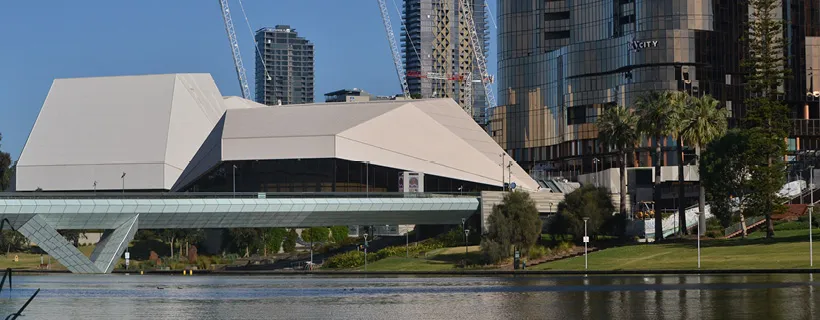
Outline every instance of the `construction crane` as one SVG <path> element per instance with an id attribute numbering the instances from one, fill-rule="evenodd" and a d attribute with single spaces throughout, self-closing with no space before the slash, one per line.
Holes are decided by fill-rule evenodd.
<path id="1" fill-rule="evenodd" d="M 235 68 L 242 92 L 242 97 L 245 99 L 251 99 L 251 95 L 249 89 L 248 82 L 239 47 L 229 7 L 228 0 L 220 0 L 220 4 L 222 15 L 232 52 Z"/>
<path id="2" fill-rule="evenodd" d="M 473 10 L 468 0 L 461 0 L 461 6 L 465 12 L 465 16 L 469 30 L 470 41 L 475 61 L 479 71 L 484 89 L 488 107 L 492 108 L 496 106 L 496 102 L 494 94 L 491 87 L 492 79 L 488 72 L 486 58 L 483 51 L 483 44 L 479 39 L 473 15 Z"/>
<path id="3" fill-rule="evenodd" d="M 393 60 L 398 77 L 403 90 L 403 94 L 406 99 L 410 99 L 410 94 L 405 72 L 392 27 L 387 6 L 384 0 L 377 0 L 380 11 L 383 24 L 387 34 L 387 39 L 391 49 Z"/>

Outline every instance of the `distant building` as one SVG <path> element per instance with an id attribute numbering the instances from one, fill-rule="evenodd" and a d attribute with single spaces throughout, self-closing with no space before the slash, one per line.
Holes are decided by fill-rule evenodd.
<path id="1" fill-rule="evenodd" d="M 374 95 L 362 89 L 354 88 L 352 89 L 343 89 L 331 92 L 325 94 L 325 102 L 331 103 L 332 102 L 361 102 L 385 100 L 403 100 L 405 97 L 395 96 L 380 96 Z"/>
<path id="2" fill-rule="evenodd" d="M 263 28 L 256 31 L 255 37 L 258 47 L 256 62 L 256 87 L 255 96 L 257 102 L 268 105 L 314 103 L 314 46 L 309 40 L 298 36 L 296 30 L 287 25 L 278 25 L 273 28 Z M 265 56 L 260 58 L 260 52 Z"/>
<path id="3" fill-rule="evenodd" d="M 403 17 L 406 30 L 401 38 L 410 93 L 424 98 L 452 98 L 461 106 L 471 105 L 473 116 L 480 123 L 484 123 L 486 101 L 480 73 L 474 63 L 473 48 L 469 39 L 469 27 L 465 12 L 461 8 L 461 0 L 404 0 Z M 469 0 L 472 10 L 473 20 L 481 43 L 480 47 L 486 57 L 489 51 L 489 32 L 486 6 L 486 0 Z"/>

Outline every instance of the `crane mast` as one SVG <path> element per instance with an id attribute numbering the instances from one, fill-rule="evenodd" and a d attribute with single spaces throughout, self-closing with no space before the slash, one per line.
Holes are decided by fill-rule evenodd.
<path id="1" fill-rule="evenodd" d="M 487 70 L 487 65 L 486 58 L 483 51 L 483 44 L 479 39 L 473 15 L 473 10 L 468 0 L 461 0 L 461 4 L 465 12 L 465 16 L 469 30 L 470 42 L 477 67 L 481 76 L 481 81 L 483 85 L 487 102 L 487 106 L 491 108 L 496 106 L 496 102 L 494 94 L 491 87 L 492 79 Z"/>
<path id="2" fill-rule="evenodd" d="M 228 0 L 220 0 L 220 5 L 223 19 L 230 44 L 237 76 L 242 90 L 242 97 L 245 99 L 251 99 L 251 97 L 246 74 L 242 60 L 234 26 L 231 16 L 229 7 Z"/>
<path id="3" fill-rule="evenodd" d="M 409 88 L 401 58 L 395 38 L 387 7 L 385 0 L 377 0 L 379 8 L 381 12 L 381 16 L 387 35 L 387 39 L 390 46 L 395 67 L 403 92 L 404 97 L 408 99 L 410 98 Z"/>

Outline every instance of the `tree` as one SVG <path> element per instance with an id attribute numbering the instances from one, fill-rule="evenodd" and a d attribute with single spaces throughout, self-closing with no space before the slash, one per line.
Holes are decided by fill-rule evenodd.
<path id="1" fill-rule="evenodd" d="M 6 253 L 13 251 L 21 251 L 25 249 L 28 245 L 29 241 L 21 234 L 17 231 L 11 230 L 2 230 L 0 233 L 0 248 L 6 251 Z"/>
<path id="2" fill-rule="evenodd" d="M 782 0 L 749 0 L 749 9 L 750 17 L 743 40 L 748 51 L 742 63 L 747 70 L 746 78 L 749 96 L 745 101 L 748 112 L 742 124 L 744 129 L 750 130 L 750 147 L 754 149 L 760 148 L 766 151 L 764 168 L 755 168 L 752 178 L 753 190 L 752 195 L 754 203 L 760 205 L 767 221 L 767 239 L 775 236 L 771 217 L 772 212 L 778 208 L 779 202 L 777 193 L 785 179 L 777 177 L 784 171 L 783 157 L 786 153 L 786 145 L 784 139 L 787 135 L 789 126 L 788 109 L 781 99 L 784 80 L 789 76 L 788 57 L 786 53 L 787 41 L 784 35 L 785 20 L 778 18 L 777 11 L 782 9 Z"/>
<path id="3" fill-rule="evenodd" d="M 237 249 L 245 249 L 244 257 L 249 257 L 251 253 L 252 246 L 255 250 L 258 247 L 260 240 L 257 229 L 249 228 L 233 228 L 229 230 L 232 243 L 236 246 Z"/>
<path id="4" fill-rule="evenodd" d="M 685 207 L 683 203 L 685 196 L 684 149 L 683 148 L 684 143 L 682 136 L 685 126 L 686 114 L 692 99 L 686 92 L 673 91 L 671 95 L 672 112 L 676 113 L 670 116 L 673 120 L 674 136 L 676 139 L 676 153 L 678 156 L 678 206 L 678 225 L 683 227 L 678 228 L 680 237 L 688 233 L 685 211 Z"/>
<path id="5" fill-rule="evenodd" d="M 684 129 L 682 133 L 682 140 L 694 146 L 697 160 L 699 165 L 701 157 L 701 149 L 712 141 L 726 134 L 727 126 L 728 110 L 719 107 L 719 101 L 708 95 L 701 97 L 693 97 L 690 106 L 684 114 Z M 706 230 L 705 217 L 705 193 L 703 183 L 700 183 L 699 194 L 699 230 Z M 701 178 L 701 182 L 703 178 L 701 174 Z"/>
<path id="6" fill-rule="evenodd" d="M 309 242 L 324 242 L 328 240 L 328 235 L 330 230 L 326 227 L 311 227 L 302 231 L 301 236 L 304 241 Z"/>
<path id="7" fill-rule="evenodd" d="M 283 228 L 261 228 L 258 233 L 261 239 L 264 249 L 264 256 L 267 256 L 269 248 L 272 253 L 278 253 L 282 245 L 282 243 L 287 233 L 287 231 Z"/>
<path id="8" fill-rule="evenodd" d="M 584 225 L 583 218 L 588 217 L 587 225 L 588 229 L 587 234 L 594 236 L 603 233 L 608 233 L 600 227 L 613 216 L 612 214 L 615 210 L 608 191 L 604 188 L 586 185 L 566 195 L 564 200 L 559 203 L 558 208 L 558 219 L 564 223 L 567 228 L 565 232 L 573 235 L 575 240 L 580 239 L 584 236 Z"/>
<path id="9" fill-rule="evenodd" d="M 65 229 L 67 230 L 58 230 L 58 233 L 63 236 L 66 240 L 72 243 L 74 247 L 79 247 L 79 241 L 81 237 L 87 239 L 87 236 L 80 231 L 82 230 L 71 230 Z"/>
<path id="10" fill-rule="evenodd" d="M 616 106 L 605 111 L 597 122 L 597 126 L 599 133 L 599 139 L 604 147 L 616 150 L 618 155 L 620 198 L 619 213 L 625 216 L 627 212 L 627 201 L 626 166 L 626 155 L 627 150 L 634 148 L 635 144 L 639 142 L 639 137 L 637 129 L 638 118 L 632 111 L 622 106 Z"/>
<path id="11" fill-rule="evenodd" d="M 349 232 L 349 228 L 346 226 L 334 226 L 330 228 L 331 236 L 332 237 L 334 242 L 337 243 L 342 243 L 348 236 Z"/>
<path id="12" fill-rule="evenodd" d="M 205 237 L 204 231 L 201 229 L 179 229 L 178 233 L 180 241 L 180 252 L 179 254 L 181 259 L 182 255 L 183 255 L 182 250 L 182 245 L 184 241 L 185 247 L 185 255 L 188 255 L 188 250 L 191 244 L 195 244 L 203 240 Z"/>
<path id="13" fill-rule="evenodd" d="M 4 152 L 0 148 L 0 191 L 4 191 L 10 187 L 11 177 L 13 174 L 13 169 L 10 154 L 6 152 Z M 2 134 L 0 134 L 0 143 L 2 140 Z"/>
<path id="14" fill-rule="evenodd" d="M 169 244 L 170 248 L 170 255 L 173 259 L 174 253 L 174 245 L 180 234 L 178 229 L 162 229 L 157 232 L 158 236 L 165 242 Z"/>
<path id="15" fill-rule="evenodd" d="M 536 243 L 541 232 L 541 221 L 535 203 L 525 191 L 515 191 L 505 194 L 502 203 L 494 206 L 488 219 L 489 231 L 487 235 L 482 241 L 481 246 L 483 255 L 492 263 L 496 263 L 501 260 L 510 257 L 510 247 L 519 248 L 524 254 Z"/>
<path id="16" fill-rule="evenodd" d="M 730 130 L 724 135 L 711 142 L 703 153 L 699 164 L 699 168 L 701 184 L 705 189 L 707 197 L 712 207 L 712 213 L 720 220 L 722 227 L 728 227 L 735 216 L 732 208 L 736 206 L 740 208 L 741 221 L 743 218 L 743 209 L 749 207 L 749 193 L 751 189 L 752 162 L 746 158 L 754 155 L 755 151 L 750 149 L 749 134 L 746 130 Z"/>
<path id="17" fill-rule="evenodd" d="M 656 204 L 660 203 L 661 197 L 660 182 L 661 184 L 661 164 L 662 154 L 661 145 L 664 138 L 672 136 L 679 132 L 678 128 L 680 124 L 679 118 L 680 112 L 675 109 L 678 105 L 671 102 L 676 98 L 671 91 L 652 91 L 638 98 L 635 104 L 636 113 L 639 117 L 638 126 L 638 132 L 646 136 L 654 138 L 655 146 L 655 152 L 652 157 L 655 163 L 655 178 L 653 192 L 653 199 Z M 662 215 L 656 213 L 655 218 L 655 242 L 660 242 L 662 239 Z"/>
<path id="18" fill-rule="evenodd" d="M 283 250 L 287 253 L 291 253 L 295 251 L 296 243 L 296 241 L 298 237 L 298 235 L 295 229 L 291 228 L 286 235 L 283 241 L 282 246 Z"/>

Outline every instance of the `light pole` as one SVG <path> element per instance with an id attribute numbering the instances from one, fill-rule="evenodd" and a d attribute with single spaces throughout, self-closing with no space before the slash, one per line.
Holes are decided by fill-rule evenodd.
<path id="1" fill-rule="evenodd" d="M 232 165 L 232 181 L 233 191 L 233 195 L 235 198 L 236 190 L 236 185 L 235 172 L 237 168 L 237 166 L 236 165 Z"/>
<path id="2" fill-rule="evenodd" d="M 702 268 L 701 267 L 701 248 L 700 244 L 701 238 L 701 230 L 700 223 L 698 223 L 697 234 L 697 241 L 698 261 L 698 269 Z M 699 215 L 703 215 L 704 214 L 703 212 L 699 212 Z"/>
<path id="3" fill-rule="evenodd" d="M 500 166 L 501 166 L 502 170 L 502 176 L 501 174 L 502 180 L 501 178 L 502 186 L 502 191 L 505 191 L 505 187 L 504 183 L 505 183 L 504 179 L 505 175 L 504 168 L 504 162 L 506 154 L 504 153 L 499 154 L 499 155 L 502 159 Z"/>
<path id="4" fill-rule="evenodd" d="M 809 219 L 809 230 L 810 252 L 810 267 L 813 267 L 813 241 L 812 236 L 813 238 L 812 231 L 812 216 L 814 204 L 813 198 L 814 190 L 813 177 L 814 167 L 809 165 L 810 173 L 810 184 L 809 188 L 810 190 L 810 196 Z"/>
<path id="5" fill-rule="evenodd" d="M 367 270 L 367 252 L 368 244 L 367 242 L 368 234 L 366 233 L 363 235 L 365 240 L 364 251 L 365 257 L 364 261 L 365 273 Z"/>
<path id="6" fill-rule="evenodd" d="M 409 231 L 407 231 L 405 232 L 406 238 L 406 258 L 409 258 Z"/>
<path id="7" fill-rule="evenodd" d="M 468 240 L 469 232 L 470 230 L 465 228 L 464 230 L 465 238 L 465 267 L 467 266 L 468 256 Z"/>
<path id="8" fill-rule="evenodd" d="M 587 256 L 588 250 L 588 246 L 589 238 L 587 234 L 587 223 L 589 219 L 589 217 L 585 217 L 583 218 L 584 224 L 584 236 L 583 240 L 584 244 L 584 250 L 585 266 L 585 270 L 589 269 L 588 268 L 588 254 Z"/>
<path id="9" fill-rule="evenodd" d="M 513 164 L 513 162 L 511 161 L 509 161 L 507 167 L 508 180 L 507 181 L 510 185 L 512 188 L 511 172 L 511 168 Z"/>
<path id="10" fill-rule="evenodd" d="M 598 185 L 598 165 L 600 162 L 601 161 L 597 158 L 593 158 L 593 162 L 595 170 L 595 177 L 594 175 L 595 183 L 596 188 Z"/>
<path id="11" fill-rule="evenodd" d="M 96 179 L 93 183 L 93 190 L 95 196 L 96 194 L 97 180 L 96 182 Z"/>
<path id="12" fill-rule="evenodd" d="M 363 161 L 366 165 L 366 197 L 369 198 L 369 167 L 370 161 Z"/>
<path id="13" fill-rule="evenodd" d="M 122 184 L 122 192 L 124 195 L 125 189 L 125 178 L 126 174 L 124 171 L 121 176 Z"/>

